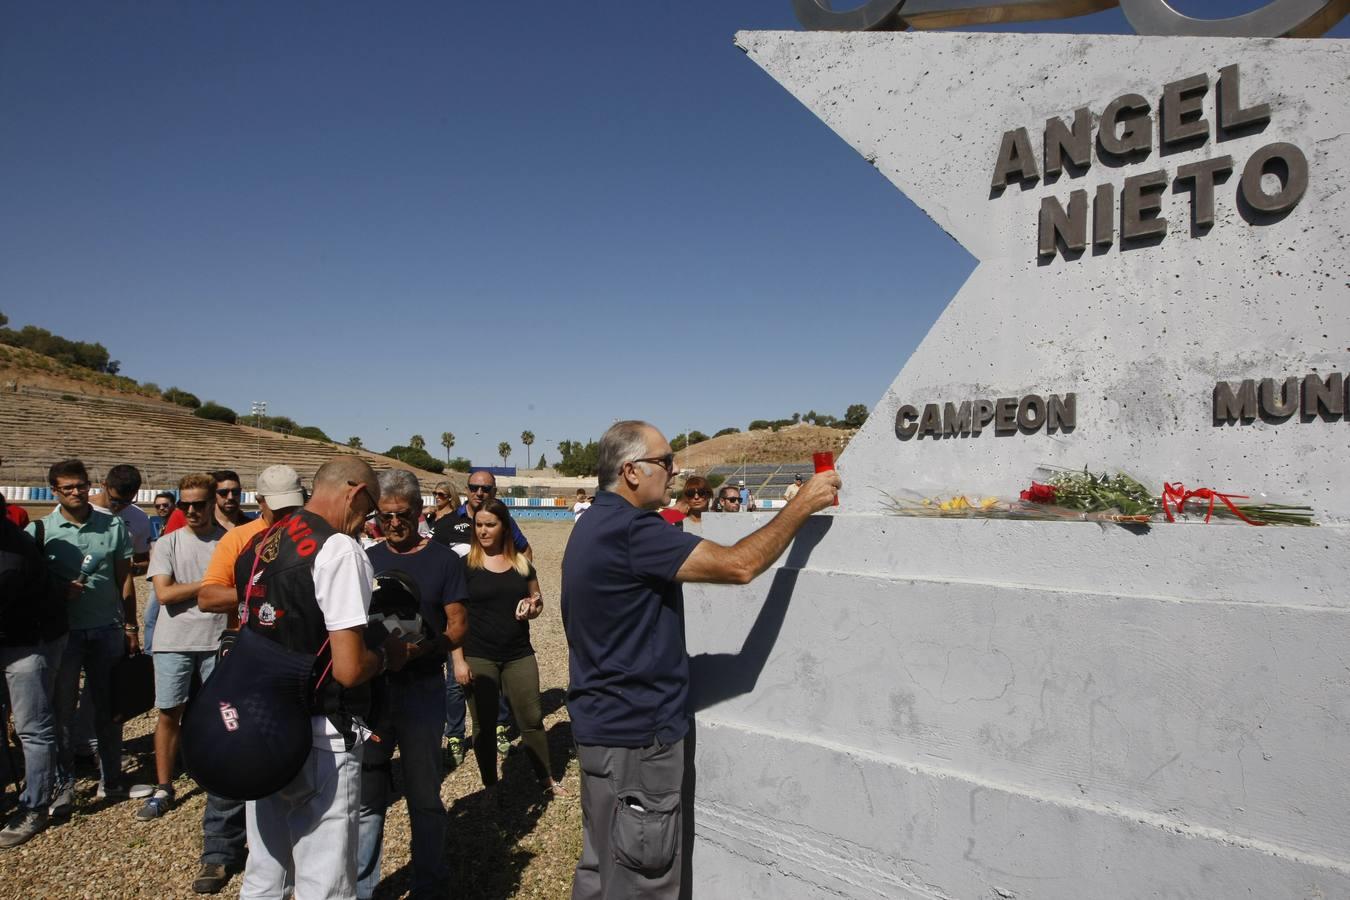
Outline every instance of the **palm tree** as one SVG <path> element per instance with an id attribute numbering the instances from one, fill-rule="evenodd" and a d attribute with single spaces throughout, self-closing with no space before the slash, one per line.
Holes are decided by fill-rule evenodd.
<path id="1" fill-rule="evenodd" d="M 351 436 L 346 442 L 346 446 L 355 449 L 363 449 L 363 443 L 360 437 L 356 436 Z"/>
<path id="2" fill-rule="evenodd" d="M 455 443 L 455 435 L 451 432 L 442 432 L 440 443 L 446 449 L 446 459 L 447 465 L 450 461 L 450 451 Z"/>
<path id="3" fill-rule="evenodd" d="M 526 446 L 527 452 L 527 464 L 526 469 L 530 468 L 530 446 L 535 442 L 535 436 L 532 431 L 527 430 L 522 432 L 521 437 L 522 443 Z"/>
<path id="4" fill-rule="evenodd" d="M 415 450 L 424 450 L 426 443 L 422 435 L 418 434 L 414 434 L 409 441 L 409 446 Z"/>
<path id="5" fill-rule="evenodd" d="M 497 450 L 498 454 L 502 459 L 504 468 L 507 464 L 507 461 L 512 451 L 512 448 L 509 443 L 502 441 L 504 442 L 499 443 Z"/>

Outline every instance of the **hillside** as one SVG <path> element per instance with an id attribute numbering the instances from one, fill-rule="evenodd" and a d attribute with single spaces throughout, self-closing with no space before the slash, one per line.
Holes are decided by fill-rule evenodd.
<path id="1" fill-rule="evenodd" d="M 803 423 L 782 428 L 777 432 L 762 430 L 725 435 L 700 442 L 676 454 L 676 463 L 681 468 L 704 472 L 715 466 L 727 466 L 800 463 L 810 462 L 813 452 L 831 450 L 838 456 L 856 431 L 823 427 Z"/>
<path id="2" fill-rule="evenodd" d="M 132 463 L 141 470 L 146 488 L 172 487 L 184 473 L 222 468 L 236 469 L 250 490 L 260 469 L 275 463 L 289 464 L 308 480 L 322 463 L 337 454 L 356 454 L 377 469 L 402 468 L 414 472 L 426 487 L 441 477 L 380 455 L 336 444 L 198 418 L 186 408 L 118 388 L 125 379 L 68 367 L 29 351 L 0 345 L 0 484 L 42 485 L 51 462 L 68 457 L 82 458 L 96 479 L 117 463 Z"/>

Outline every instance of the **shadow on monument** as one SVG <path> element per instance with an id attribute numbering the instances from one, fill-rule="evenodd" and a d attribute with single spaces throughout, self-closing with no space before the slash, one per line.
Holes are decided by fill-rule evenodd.
<path id="1" fill-rule="evenodd" d="M 805 567 L 814 548 L 826 535 L 835 520 L 829 516 L 817 516 L 808 520 L 791 544 L 781 567 L 774 572 L 766 598 L 738 653 L 730 654 L 700 654 L 690 658 L 690 712 L 696 713 L 754 689 L 776 643 L 796 586 L 800 569 Z M 685 742 L 685 764 L 682 791 L 682 809 L 681 898 L 691 898 L 695 824 L 694 799 L 697 781 L 695 754 L 697 739 L 697 721 L 692 721 Z"/>

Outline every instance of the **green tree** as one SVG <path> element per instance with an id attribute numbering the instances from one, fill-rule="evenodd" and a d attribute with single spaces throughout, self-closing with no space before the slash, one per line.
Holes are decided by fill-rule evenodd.
<path id="1" fill-rule="evenodd" d="M 447 431 L 442 433 L 440 441 L 441 446 L 446 450 L 446 459 L 448 464 L 450 460 L 450 451 L 455 443 L 455 435 L 451 432 Z"/>
<path id="2" fill-rule="evenodd" d="M 512 448 L 508 442 L 503 441 L 498 444 L 497 453 L 502 459 L 504 468 L 507 464 L 507 461 L 512 452 Z"/>
<path id="3" fill-rule="evenodd" d="M 462 473 L 467 473 L 471 471 L 471 462 L 467 458 L 461 457 L 455 457 L 448 462 L 447 466 L 450 470 Z"/>
<path id="4" fill-rule="evenodd" d="M 411 446 L 395 445 L 383 454 L 412 466 L 440 474 L 444 469 L 444 464 L 421 448 L 415 448 Z"/>
<path id="5" fill-rule="evenodd" d="M 672 450 L 676 452 L 679 452 L 687 448 L 688 444 L 688 439 L 686 434 L 682 433 L 675 436 L 670 442 Z"/>
<path id="6" fill-rule="evenodd" d="M 540 470 L 547 469 L 548 465 L 546 459 L 545 454 L 541 453 L 541 457 L 536 465 L 536 469 Z"/>
<path id="7" fill-rule="evenodd" d="M 303 426 L 295 430 L 294 434 L 299 437 L 318 441 L 331 442 L 331 438 L 321 429 L 316 426 Z"/>
<path id="8" fill-rule="evenodd" d="M 237 415 L 233 409 L 208 401 L 194 410 L 192 414 L 201 418 L 233 424 L 237 423 Z"/>
<path id="9" fill-rule="evenodd" d="M 521 442 L 525 445 L 527 452 L 527 462 L 526 469 L 530 468 L 530 447 L 535 441 L 535 434 L 531 431 L 527 430 L 522 432 L 521 437 Z"/>
<path id="10" fill-rule="evenodd" d="M 851 428 L 859 428 L 864 424 L 868 416 L 868 408 L 863 404 L 852 404 L 847 407 L 842 423 Z"/>
<path id="11" fill-rule="evenodd" d="M 689 445 L 700 443 L 709 439 L 707 435 L 698 430 L 694 430 L 688 433 L 688 441 Z"/>
<path id="12" fill-rule="evenodd" d="M 0 312 L 0 327 L 5 327 L 8 323 L 8 317 L 2 312 Z"/>
<path id="13" fill-rule="evenodd" d="M 414 434 L 409 440 L 409 446 L 416 450 L 425 450 L 426 442 L 422 435 L 418 434 Z"/>
<path id="14" fill-rule="evenodd" d="M 347 439 L 346 446 L 355 449 L 363 449 L 363 444 L 362 439 L 358 436 L 352 436 Z"/>
<path id="15" fill-rule="evenodd" d="M 161 394 L 162 399 L 172 403 L 192 409 L 196 409 L 202 405 L 200 400 L 194 395 L 190 393 L 173 386 L 171 386 Z"/>
<path id="16" fill-rule="evenodd" d="M 719 437 L 727 435 L 740 433 L 740 429 L 735 427 L 730 427 L 719 430 L 712 437 Z"/>
<path id="17" fill-rule="evenodd" d="M 559 443 L 558 448 L 562 458 L 554 467 L 559 474 L 575 477 L 594 476 L 598 471 L 598 443 L 592 440 L 584 444 L 578 441 L 566 440 Z"/>

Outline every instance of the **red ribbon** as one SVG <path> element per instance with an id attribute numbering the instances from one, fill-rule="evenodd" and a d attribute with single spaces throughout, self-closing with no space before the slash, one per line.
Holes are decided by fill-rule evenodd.
<path id="1" fill-rule="evenodd" d="M 1250 525 L 1261 527 L 1267 523 L 1253 521 L 1243 514 L 1230 500 L 1235 499 L 1248 499 L 1250 495 L 1223 494 L 1207 488 L 1188 490 L 1180 483 L 1165 483 L 1162 496 L 1162 503 L 1166 517 L 1169 522 L 1174 522 L 1173 512 L 1169 507 L 1169 501 L 1178 515 L 1182 513 L 1185 503 L 1193 498 L 1209 501 L 1205 519 L 1206 525 L 1210 522 L 1216 500 L 1223 503 L 1233 515 Z"/>

